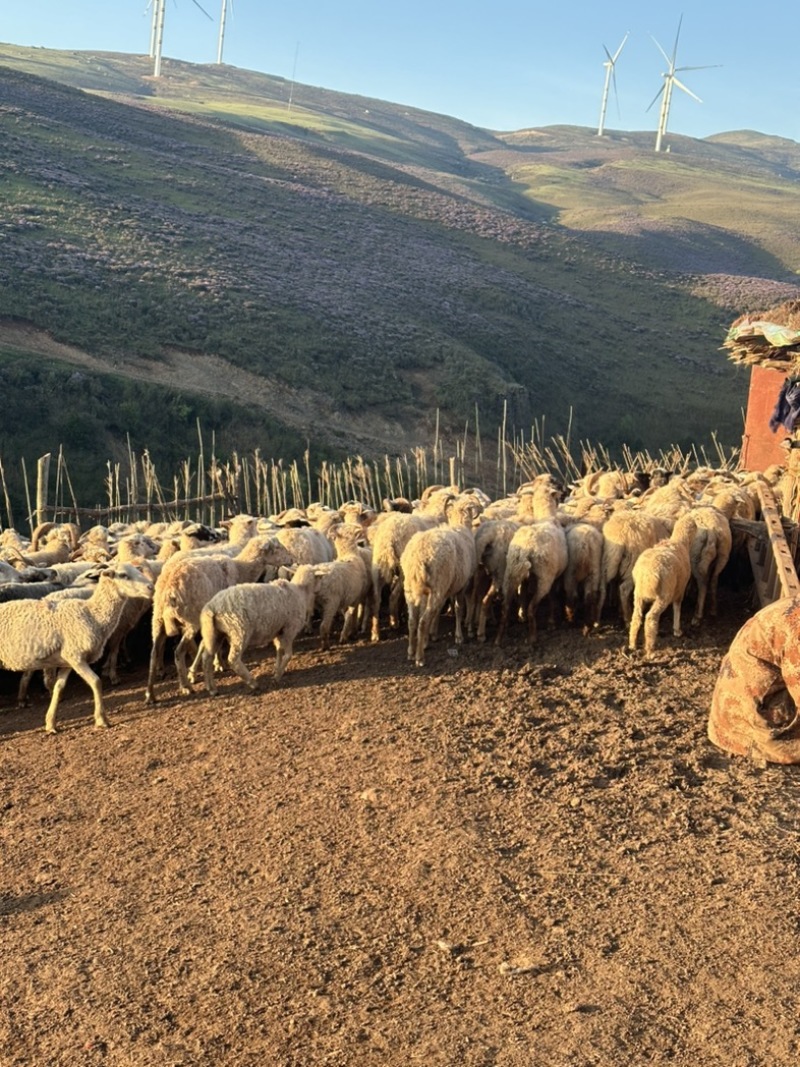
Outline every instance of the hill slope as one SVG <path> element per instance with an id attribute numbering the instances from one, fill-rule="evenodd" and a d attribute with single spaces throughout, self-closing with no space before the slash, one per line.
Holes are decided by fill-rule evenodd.
<path id="1" fill-rule="evenodd" d="M 702 142 L 672 136 L 670 154 L 654 155 L 649 134 L 594 135 L 576 127 L 496 133 L 397 105 L 295 85 L 290 107 L 287 82 L 252 72 L 168 61 L 155 81 L 145 57 L 0 47 L 0 130 L 7 148 L 0 173 L 4 254 L 0 266 L 0 373 L 2 426 L 0 455 L 63 444 L 102 460 L 130 434 L 136 446 L 181 450 L 201 417 L 226 445 L 298 451 L 308 439 L 335 450 L 381 455 L 428 441 L 438 408 L 445 432 L 458 433 L 477 416 L 488 433 L 507 411 L 510 426 L 524 429 L 543 417 L 556 433 L 572 418 L 577 437 L 654 446 L 705 440 L 713 430 L 732 445 L 739 441 L 747 377 L 718 350 L 732 316 L 796 294 L 799 145 L 751 133 L 728 134 Z"/>

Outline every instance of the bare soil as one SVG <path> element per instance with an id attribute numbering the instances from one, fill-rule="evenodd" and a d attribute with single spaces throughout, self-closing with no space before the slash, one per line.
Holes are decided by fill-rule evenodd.
<path id="1" fill-rule="evenodd" d="M 622 625 L 611 621 L 585 639 L 577 630 L 543 630 L 533 649 L 515 632 L 504 649 L 470 643 L 456 650 L 447 625 L 421 671 L 406 663 L 404 638 L 355 642 L 322 655 L 313 637 L 302 640 L 279 688 L 272 682 L 272 655 L 251 654 L 265 689 L 253 696 L 230 674 L 216 699 L 177 696 L 173 673 L 160 685 L 161 703 L 145 708 L 142 659 L 108 697 L 113 729 L 94 730 L 88 688 L 71 679 L 57 737 L 43 735 L 44 693 L 38 689 L 32 707 L 18 712 L 8 674 L 0 691 L 1 875 L 0 1062 L 6 1067 L 155 1067 L 497 1065 L 701 1064 L 795 1066 L 800 1052 L 798 851 L 800 784 L 795 768 L 765 767 L 724 755 L 705 739 L 707 710 L 721 657 L 752 607 L 745 591 L 724 590 L 720 618 L 676 641 L 662 624 L 661 647 L 651 661 L 627 653 Z"/>

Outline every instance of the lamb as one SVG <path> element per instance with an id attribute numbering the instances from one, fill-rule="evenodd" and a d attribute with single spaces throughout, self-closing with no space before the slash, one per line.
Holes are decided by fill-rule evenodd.
<path id="1" fill-rule="evenodd" d="M 478 642 L 484 642 L 486 638 L 486 628 L 490 608 L 494 600 L 502 591 L 507 561 L 508 549 L 511 540 L 521 524 L 513 519 L 494 518 L 482 521 L 475 531 L 476 561 L 476 571 L 470 594 L 470 602 L 468 610 L 468 629 L 474 628 Z"/>
<path id="2" fill-rule="evenodd" d="M 420 531 L 412 536 L 402 553 L 400 562 L 408 614 L 408 659 L 422 667 L 428 641 L 435 638 L 440 613 L 448 599 L 453 601 L 455 621 L 455 644 L 463 644 L 462 618 L 465 612 L 465 595 L 476 569 L 476 550 L 472 527 L 481 510 L 481 505 L 474 496 L 465 495 L 451 500 L 447 506 L 447 525 Z"/>
<path id="3" fill-rule="evenodd" d="M 45 720 L 45 732 L 55 733 L 58 705 L 70 671 L 74 670 L 91 688 L 94 699 L 94 722 L 97 727 L 110 726 L 104 705 L 101 682 L 89 665 L 99 658 L 110 635 L 116 627 L 128 598 L 149 600 L 153 592 L 152 582 L 124 568 L 110 570 L 101 576 L 95 592 L 88 600 L 70 599 L 60 601 L 28 600 L 0 605 L 0 666 L 12 671 L 25 672 L 55 667 L 57 674 Z"/>
<path id="4" fill-rule="evenodd" d="M 400 563 L 402 553 L 412 536 L 423 529 L 431 529 L 435 524 L 435 520 L 425 515 L 391 511 L 382 514 L 370 530 L 372 550 L 371 578 L 372 582 L 372 602 L 371 641 L 380 640 L 380 614 L 384 591 L 389 589 L 388 620 L 390 628 L 397 629 L 399 625 L 400 606 L 403 595 L 403 581 Z"/>
<path id="5" fill-rule="evenodd" d="M 185 695 L 190 692 L 190 680 L 186 665 L 186 653 L 194 649 L 194 639 L 200 628 L 200 614 L 205 604 L 220 590 L 243 581 L 255 581 L 261 578 L 268 566 L 288 565 L 293 561 L 286 549 L 274 538 L 256 538 L 250 540 L 238 556 L 190 554 L 176 558 L 165 566 L 155 583 L 152 626 L 153 640 L 145 698 L 147 704 L 155 703 L 155 678 L 161 667 L 166 636 L 180 636 L 174 655 L 180 692 Z M 194 662 L 192 674 L 199 664 Z"/>
<path id="6" fill-rule="evenodd" d="M 303 564 L 298 567 L 295 576 L 298 582 L 310 581 L 309 574 L 313 574 L 315 606 L 321 611 L 320 630 L 320 644 L 323 651 L 329 648 L 331 631 L 334 619 L 341 613 L 345 616 L 339 640 L 341 644 L 347 641 L 356 623 L 358 610 L 364 605 L 371 589 L 371 576 L 368 551 L 363 555 L 359 545 L 362 534 L 361 528 L 351 524 L 339 528 L 336 536 L 337 558 L 332 561 L 315 565 Z"/>
<path id="7" fill-rule="evenodd" d="M 717 616 L 717 593 L 719 576 L 729 561 L 732 552 L 733 538 L 729 517 L 721 510 L 713 506 L 698 506 L 688 513 L 696 522 L 697 532 L 690 550 L 691 571 L 697 586 L 697 596 L 692 621 L 692 625 L 697 625 L 702 621 L 707 595 L 710 602 L 710 615 Z"/>
<path id="8" fill-rule="evenodd" d="M 300 527 L 293 527 L 289 526 L 275 530 L 274 535 L 277 539 L 287 550 L 292 557 L 292 561 L 298 564 L 314 564 L 332 561 L 335 557 L 335 550 L 333 544 L 329 538 L 319 530 L 308 526 Z"/>
<path id="9" fill-rule="evenodd" d="M 564 573 L 568 562 L 566 536 L 563 528 L 557 519 L 558 489 L 543 483 L 531 493 L 531 511 L 535 521 L 522 524 L 509 543 L 503 587 L 501 617 L 495 643 L 500 646 L 505 636 L 514 598 L 521 595 L 528 624 L 528 642 L 533 643 L 536 639 L 536 613 L 538 606 L 550 593 L 557 579 Z"/>
<path id="10" fill-rule="evenodd" d="M 641 552 L 668 537 L 671 528 L 664 520 L 639 509 L 623 509 L 612 513 L 603 527 L 603 575 L 597 616 L 601 616 L 608 589 L 612 582 L 618 583 L 620 605 L 625 625 L 630 625 L 633 588 L 632 569 Z"/>
<path id="11" fill-rule="evenodd" d="M 573 623 L 578 602 L 582 599 L 584 620 L 584 634 L 589 627 L 598 625 L 601 585 L 603 580 L 602 557 L 604 542 L 602 532 L 591 522 L 576 522 L 565 526 L 567 550 L 567 565 L 563 575 L 565 613 L 568 621 Z"/>
<path id="12" fill-rule="evenodd" d="M 218 695 L 213 666 L 222 636 L 226 637 L 229 643 L 228 664 L 250 689 L 257 691 L 257 682 L 241 658 L 250 646 L 262 647 L 273 641 L 276 649 L 274 680 L 280 680 L 293 653 L 293 642 L 309 621 L 313 610 L 315 585 L 312 568 L 301 567 L 291 581 L 281 578 L 268 583 L 242 583 L 217 592 L 202 610 L 200 622 L 205 687 L 211 696 Z"/>
<path id="13" fill-rule="evenodd" d="M 648 656 L 655 650 L 660 617 L 670 604 L 673 608 L 673 632 L 676 637 L 681 637 L 681 605 L 691 574 L 691 546 L 697 532 L 697 522 L 688 514 L 678 519 L 669 538 L 641 552 L 633 568 L 634 600 L 629 632 L 629 649 L 634 650 L 637 645 L 638 634 L 644 618 L 644 652 Z M 649 603 L 649 607 L 645 615 L 645 605 Z"/>

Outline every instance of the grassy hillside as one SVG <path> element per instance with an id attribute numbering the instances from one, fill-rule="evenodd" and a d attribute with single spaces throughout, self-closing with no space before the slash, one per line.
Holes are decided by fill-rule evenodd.
<path id="1" fill-rule="evenodd" d="M 799 145 L 751 133 L 728 134 L 702 142 L 671 136 L 670 153 L 654 155 L 651 135 L 612 133 L 603 139 L 576 127 L 494 133 L 442 116 L 304 86 L 289 87 L 284 80 L 232 68 L 165 62 L 163 78 L 154 80 L 146 57 L 0 47 L 0 235 L 0 375 L 12 396 L 16 422 L 5 411 L 0 453 L 7 466 L 34 450 L 78 449 L 87 471 L 132 438 L 135 449 L 184 454 L 201 416 L 237 447 L 245 448 L 261 434 L 265 452 L 284 447 L 296 456 L 307 441 L 330 451 L 382 455 L 430 441 L 438 409 L 444 433 L 459 434 L 479 416 L 482 432 L 493 435 L 505 409 L 512 429 L 544 420 L 551 433 L 563 431 L 571 417 L 574 437 L 651 447 L 707 441 L 713 431 L 727 444 L 739 443 L 748 376 L 725 360 L 719 346 L 733 316 L 796 294 Z M 42 381 L 69 402 L 69 417 L 43 401 Z"/>

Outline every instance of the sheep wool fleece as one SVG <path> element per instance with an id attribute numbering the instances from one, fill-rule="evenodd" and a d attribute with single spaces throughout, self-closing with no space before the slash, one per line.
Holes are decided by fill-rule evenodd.
<path id="1" fill-rule="evenodd" d="M 763 608 L 742 626 L 723 659 L 712 697 L 708 728 L 709 739 L 720 748 L 737 755 L 748 755 L 775 763 L 789 764 L 800 763 L 800 720 L 797 709 L 800 704 L 800 598 L 783 598 Z"/>

